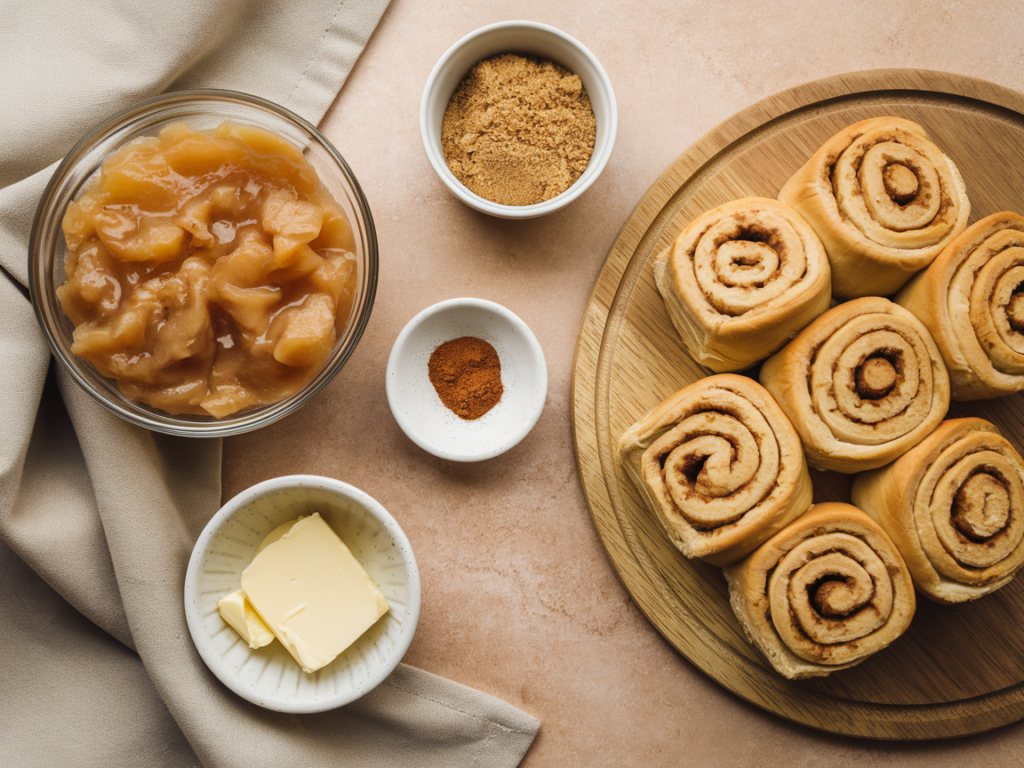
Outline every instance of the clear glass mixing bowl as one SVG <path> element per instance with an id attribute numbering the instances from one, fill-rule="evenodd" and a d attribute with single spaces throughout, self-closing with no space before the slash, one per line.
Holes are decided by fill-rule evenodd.
<path id="1" fill-rule="evenodd" d="M 56 358 L 91 396 L 114 413 L 142 427 L 174 435 L 215 437 L 243 433 L 277 421 L 302 406 L 334 377 L 355 349 L 369 319 L 374 300 L 378 275 L 378 247 L 370 209 L 353 173 L 339 153 L 313 125 L 284 108 L 257 97 L 232 91 L 200 90 L 165 94 L 139 103 L 109 118 L 80 140 L 56 170 L 39 203 L 30 239 L 30 291 L 37 317 Z M 61 309 L 55 291 L 65 280 L 66 245 L 61 224 L 68 204 L 77 198 L 110 154 L 138 137 L 155 135 L 168 124 L 184 121 L 192 130 L 209 131 L 227 119 L 277 133 L 300 149 L 346 214 L 354 235 L 357 267 L 356 292 L 348 322 L 322 370 L 301 390 L 278 402 L 254 407 L 223 418 L 197 415 L 173 415 L 127 398 L 119 391 L 116 382 L 99 374 L 91 364 L 71 352 L 74 326 Z"/>

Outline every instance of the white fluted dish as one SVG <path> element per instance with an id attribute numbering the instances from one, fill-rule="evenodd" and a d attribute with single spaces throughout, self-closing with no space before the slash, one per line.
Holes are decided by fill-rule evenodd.
<path id="1" fill-rule="evenodd" d="M 184 595 L 187 623 L 199 654 L 218 679 L 239 696 L 264 708 L 289 713 L 318 713 L 347 704 L 372 690 L 395 669 L 411 643 L 419 618 L 421 595 L 418 567 L 409 542 L 401 527 L 382 505 L 366 493 L 346 483 L 331 478 L 308 475 L 292 475 L 261 482 L 233 498 L 210 520 L 194 547 L 186 575 Z M 318 511 L 373 579 L 389 603 L 390 611 L 329 665 L 307 675 L 278 641 L 255 651 L 221 618 L 216 606 L 219 598 L 239 588 L 242 571 L 251 561 L 264 537 L 286 521 Z"/>

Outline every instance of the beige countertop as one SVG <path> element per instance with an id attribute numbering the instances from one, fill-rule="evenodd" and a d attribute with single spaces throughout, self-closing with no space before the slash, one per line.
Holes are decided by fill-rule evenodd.
<path id="1" fill-rule="evenodd" d="M 1013 1 L 928 3 L 892 0 L 832 5 L 815 0 L 778 4 L 616 0 L 506 3 L 490 0 L 443 4 L 394 0 L 322 127 L 353 168 L 373 209 L 382 267 L 373 316 L 356 352 L 329 387 L 300 412 L 264 430 L 225 442 L 225 499 L 265 478 L 299 472 L 332 475 L 366 490 L 393 512 L 412 540 L 423 576 L 423 606 L 419 629 L 405 662 L 494 694 L 540 718 L 543 727 L 523 766 L 822 765 L 1012 765 L 1024 754 L 1024 723 L 954 741 L 913 744 L 877 743 L 819 733 L 761 712 L 718 686 L 669 646 L 634 605 L 612 569 L 590 520 L 576 471 L 570 422 L 570 381 L 576 336 L 591 288 L 620 227 L 653 181 L 681 152 L 715 125 L 766 96 L 811 80 L 856 70 L 903 67 L 963 73 L 1024 92 L 1024 19 Z M 449 194 L 431 171 L 419 135 L 419 104 L 425 81 L 435 62 L 456 39 L 484 25 L 514 17 L 549 23 L 580 39 L 603 63 L 617 91 L 619 124 L 615 150 L 602 176 L 581 199 L 559 214 L 524 222 L 500 221 L 472 211 Z M 540 421 L 523 443 L 497 459 L 465 466 L 431 457 L 405 437 L 390 414 L 384 388 L 386 359 L 401 328 L 422 308 L 457 295 L 491 299 L 513 310 L 534 330 L 547 358 L 550 392 Z"/>

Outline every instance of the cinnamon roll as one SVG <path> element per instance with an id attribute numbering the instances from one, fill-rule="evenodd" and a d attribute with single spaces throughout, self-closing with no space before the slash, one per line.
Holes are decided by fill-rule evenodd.
<path id="1" fill-rule="evenodd" d="M 833 294 L 844 297 L 893 294 L 915 273 L 924 268 L 967 226 L 970 207 L 963 179 L 952 160 L 930 141 L 924 129 L 915 122 L 895 117 L 878 117 L 853 124 L 826 141 L 783 187 L 778 198 L 796 208 L 820 236 L 831 263 Z"/>
<path id="2" fill-rule="evenodd" d="M 760 383 L 773 395 L 801 437 L 808 462 L 814 468 L 851 473 L 884 466 L 917 444 L 943 420 L 949 404 L 949 381 L 939 352 L 927 329 L 907 310 L 882 297 L 866 297 L 842 303 L 823 314 L 760 368 Z"/>
<path id="3" fill-rule="evenodd" d="M 688 558 L 700 558 L 719 567 L 737 561 L 802 513 L 811 505 L 812 487 L 798 436 L 784 414 L 768 393 L 753 379 L 729 373 L 705 378 L 671 396 L 623 434 L 618 447 L 620 461 L 675 546 Z"/>
<path id="4" fill-rule="evenodd" d="M 980 219 L 949 244 L 927 269 L 912 280 L 894 299 L 919 318 L 933 335 L 949 372 L 952 398 L 956 400 L 971 400 L 997 397 L 1024 390 L 1024 217 L 1012 212 L 1002 212 Z"/>
<path id="5" fill-rule="evenodd" d="M 777 351 L 788 339 L 826 309 L 831 299 L 830 272 L 827 257 L 818 237 L 798 213 L 786 205 L 770 199 L 751 197 L 728 203 L 696 217 L 677 238 L 673 246 L 657 258 L 654 265 L 655 280 L 673 323 L 695 361 L 717 372 L 741 370 Z"/>
<path id="6" fill-rule="evenodd" d="M 917 606 L 910 574 L 894 544 L 882 529 L 862 511 L 845 503 L 820 503 L 755 550 L 748 558 L 725 569 L 732 608 L 749 639 L 781 675 L 793 679 L 822 676 L 851 667 L 889 645 L 907 629 Z"/>
<path id="7" fill-rule="evenodd" d="M 1007 584 L 1024 564 L 1024 460 L 993 424 L 976 417 L 945 421 L 921 443 L 888 466 L 856 476 L 852 489 L 852 500 L 880 523 L 898 547 L 919 590 L 930 599 L 946 604 L 974 600 Z"/>

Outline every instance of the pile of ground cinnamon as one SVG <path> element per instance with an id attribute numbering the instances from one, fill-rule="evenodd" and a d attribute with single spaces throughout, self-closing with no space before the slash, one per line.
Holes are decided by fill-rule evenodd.
<path id="1" fill-rule="evenodd" d="M 596 123 L 591 103 L 579 77 L 549 60 L 504 53 L 477 63 L 462 81 L 447 106 L 442 125 L 442 145 L 448 167 L 467 188 L 489 201 L 507 205 L 532 205 L 552 198 L 569 188 L 585 170 L 595 147 Z"/>
<path id="2" fill-rule="evenodd" d="M 467 336 L 444 342 L 433 351 L 428 362 L 428 372 L 429 378 L 443 404 L 461 418 L 474 421 L 495 406 L 503 394 L 500 360 L 494 347 L 485 340 Z"/>

